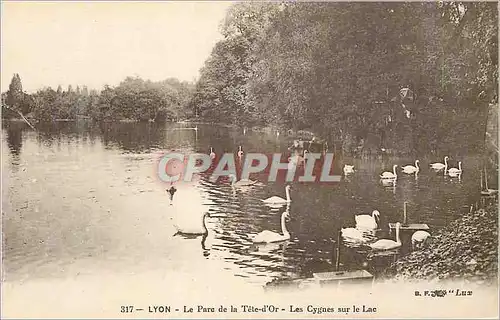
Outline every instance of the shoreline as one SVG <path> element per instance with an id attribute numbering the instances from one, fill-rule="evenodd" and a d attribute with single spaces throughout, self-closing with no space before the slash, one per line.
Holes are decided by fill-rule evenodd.
<path id="1" fill-rule="evenodd" d="M 438 284 L 460 283 L 462 285 L 475 285 L 483 287 L 498 287 L 498 262 L 497 258 L 498 242 L 498 201 L 483 208 L 478 209 L 459 218 L 430 236 L 427 241 L 427 246 L 422 249 L 406 254 L 390 265 L 382 272 L 371 280 L 373 286 L 402 283 L 417 285 L 422 285 L 427 283 Z M 265 285 L 265 291 L 280 291 L 291 289 L 309 288 L 317 285 L 313 277 L 289 279 L 276 280 Z M 490 226 L 490 230 L 478 233 L 479 226 Z M 459 237 L 466 238 L 467 241 L 459 241 Z M 460 247 L 460 243 L 468 243 Z M 477 235 L 471 236 L 471 232 Z"/>
<path id="2" fill-rule="evenodd" d="M 430 236 L 426 247 L 422 249 L 408 254 L 388 267 L 382 276 L 389 279 L 405 281 L 414 281 L 425 279 L 439 282 L 462 279 L 473 283 L 486 284 L 498 281 L 498 200 L 494 198 L 494 203 L 466 214 Z"/>
<path id="3" fill-rule="evenodd" d="M 34 118 L 27 117 L 26 119 L 34 123 L 50 124 L 64 122 L 77 122 L 81 121 L 88 122 L 120 123 L 167 123 L 180 124 L 203 125 L 211 125 L 234 129 L 241 128 L 239 125 L 220 123 L 201 121 L 186 120 L 176 121 L 167 121 L 163 122 L 147 121 L 143 121 L 131 119 L 105 120 L 95 121 L 87 117 L 83 117 L 75 119 L 56 119 L 46 122 L 41 122 Z M 261 133 L 269 133 L 269 134 L 278 132 L 287 136 L 297 136 L 299 135 L 313 137 L 317 137 L 320 135 L 308 130 L 301 130 L 285 129 L 274 126 L 252 126 L 246 127 L 245 125 L 246 130 Z M 2 121 L 19 122 L 25 122 L 22 118 L 3 118 Z"/>

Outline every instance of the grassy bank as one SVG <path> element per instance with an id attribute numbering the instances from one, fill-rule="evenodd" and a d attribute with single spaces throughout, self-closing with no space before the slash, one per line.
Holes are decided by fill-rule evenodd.
<path id="1" fill-rule="evenodd" d="M 440 281 L 461 279 L 483 283 L 495 283 L 498 275 L 498 203 L 468 214 L 452 223 L 432 236 L 426 247 L 410 254 L 400 259 L 387 269 L 385 276 L 400 280 L 410 281 L 423 279 Z"/>

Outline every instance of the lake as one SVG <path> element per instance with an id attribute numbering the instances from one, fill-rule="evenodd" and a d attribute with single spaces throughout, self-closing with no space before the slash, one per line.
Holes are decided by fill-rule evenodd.
<path id="1" fill-rule="evenodd" d="M 403 203 L 407 202 L 408 222 L 427 223 L 433 233 L 469 211 L 469 206 L 478 199 L 480 180 L 480 157 L 472 154 L 458 159 L 450 153 L 450 165 L 456 167 L 458 161 L 462 161 L 463 173 L 460 180 L 439 174 L 428 169 L 429 162 L 443 162 L 442 158 L 419 157 L 422 169 L 417 178 L 400 173 L 396 186 L 382 186 L 378 175 L 383 171 L 391 171 L 393 163 L 401 166 L 414 163 L 414 158 L 390 158 L 366 160 L 336 158 L 337 163 L 354 164 L 356 172 L 338 183 L 327 185 L 292 183 L 289 230 L 292 238 L 285 243 L 261 246 L 253 245 L 250 237 L 263 230 L 280 231 L 280 217 L 284 209 L 271 210 L 260 201 L 275 194 L 284 198 L 284 184 L 268 183 L 245 192 L 233 190 L 228 182 L 214 183 L 202 176 L 191 183 L 179 183 L 174 199 L 175 205 L 170 206 L 165 184 L 157 176 L 157 158 L 164 151 L 177 150 L 187 154 L 197 152 L 207 153 L 211 146 L 218 152 L 237 152 L 240 144 L 245 152 L 286 152 L 291 140 L 284 136 L 209 125 L 198 125 L 199 131 L 186 129 L 184 124 L 118 123 L 93 124 L 85 122 L 56 123 L 36 131 L 19 122 L 4 122 L 2 133 L 2 150 L 4 277 L 7 282 L 26 282 L 44 279 L 61 279 L 84 275 L 101 277 L 105 275 L 180 272 L 192 278 L 205 278 L 209 269 L 211 277 L 224 277 L 250 287 L 261 287 L 274 280 L 291 279 L 311 276 L 312 272 L 329 270 L 334 263 L 338 232 L 341 227 L 354 226 L 354 214 L 379 210 L 381 214 L 379 237 L 388 236 L 388 223 L 403 220 Z M 339 265 L 343 269 L 366 269 L 377 276 L 395 257 L 374 255 L 361 248 L 342 246 Z M 206 211 L 211 213 L 207 219 L 208 237 L 175 236 L 175 215 Z M 490 173 L 490 188 L 497 185 Z"/>

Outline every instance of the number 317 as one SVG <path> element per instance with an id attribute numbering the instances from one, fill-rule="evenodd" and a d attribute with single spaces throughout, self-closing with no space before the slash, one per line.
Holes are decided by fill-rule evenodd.
<path id="1" fill-rule="evenodd" d="M 121 313 L 129 313 L 133 312 L 133 306 L 121 306 Z"/>

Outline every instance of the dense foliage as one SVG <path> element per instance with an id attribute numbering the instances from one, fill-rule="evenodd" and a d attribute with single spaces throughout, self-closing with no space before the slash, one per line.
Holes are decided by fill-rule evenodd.
<path id="1" fill-rule="evenodd" d="M 312 130 L 341 145 L 343 149 L 352 150 L 357 146 L 398 150 L 404 153 L 447 152 L 450 146 L 459 152 L 481 147 L 484 140 L 488 104 L 497 101 L 498 49 L 497 3 L 459 3 L 455 2 L 435 3 L 357 3 L 335 2 L 328 3 L 237 3 L 229 10 L 222 28 L 224 39 L 217 44 L 202 70 L 192 102 L 196 114 L 209 121 L 251 125 L 268 125 L 287 128 Z M 410 88 L 414 99 L 401 99 L 400 88 Z"/>
<path id="2" fill-rule="evenodd" d="M 11 111 L 3 110 L 3 117 L 12 117 L 17 116 L 16 112 L 10 112 L 13 110 L 20 111 L 24 114 L 39 121 L 51 121 L 59 119 L 65 119 L 90 118 L 94 120 L 134 120 L 145 121 L 152 120 L 156 121 L 175 120 L 190 116 L 187 107 L 194 86 L 185 82 L 181 82 L 176 79 L 169 79 L 158 82 L 146 81 L 137 77 L 128 77 L 114 88 L 107 86 L 100 92 L 93 90 L 89 91 L 87 87 L 73 89 L 71 85 L 65 91 L 59 86 L 56 91 L 51 88 L 45 88 L 30 95 L 23 92 L 20 76 L 15 73 L 8 91 L 3 95 L 2 104 L 8 106 Z"/>
<path id="3" fill-rule="evenodd" d="M 231 6 L 220 28 L 224 39 L 217 43 L 202 69 L 196 86 L 170 79 L 160 82 L 145 81 L 139 78 L 127 78 L 116 88 L 106 87 L 99 93 L 78 88 L 65 90 L 47 88 L 30 95 L 23 93 L 20 77 L 15 74 L 8 92 L 2 95 L 2 102 L 39 120 L 72 119 L 83 116 L 98 120 L 163 120 L 193 117 L 212 122 L 251 126 L 270 126 L 289 129 L 313 131 L 327 139 L 338 149 L 350 152 L 357 150 L 367 153 L 384 151 L 395 154 L 434 154 L 455 156 L 483 149 L 487 128 L 489 105 L 498 105 L 498 11 L 496 2 L 380 2 L 374 3 L 354 2 L 243 2 Z"/>
<path id="4" fill-rule="evenodd" d="M 400 259 L 387 270 L 387 274 L 406 281 L 413 279 L 430 279 L 443 280 L 464 279 L 489 282 L 496 281 L 498 274 L 498 206 L 494 205 L 471 213 L 456 221 L 432 236 L 431 241 L 428 246 L 421 250 L 412 253 Z"/>

